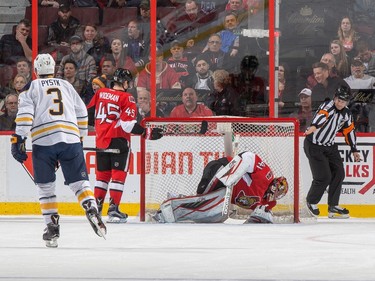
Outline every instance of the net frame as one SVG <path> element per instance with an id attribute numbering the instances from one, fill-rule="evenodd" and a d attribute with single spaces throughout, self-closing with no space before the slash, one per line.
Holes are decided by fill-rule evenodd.
<path id="1" fill-rule="evenodd" d="M 229 134 L 228 123 L 241 124 L 262 126 L 270 131 L 280 129 L 280 126 L 288 126 L 293 127 L 292 132 L 287 133 L 290 141 L 292 141 L 293 158 L 289 159 L 293 162 L 293 167 L 289 168 L 292 174 L 289 178 L 290 192 L 293 192 L 293 210 L 288 210 L 290 216 L 284 222 L 300 222 L 300 206 L 299 197 L 300 193 L 299 164 L 299 124 L 297 120 L 293 118 L 254 118 L 232 117 L 207 117 L 203 118 L 147 118 L 142 121 L 142 125 L 147 128 L 156 127 L 166 128 L 165 123 L 175 126 L 181 126 L 181 124 L 189 128 L 187 131 L 189 135 L 184 136 L 183 131 L 177 129 L 175 137 L 191 137 L 191 131 L 199 132 L 199 124 L 203 121 L 208 121 L 209 125 L 208 130 L 204 136 L 195 135 L 198 137 L 206 137 L 221 136 L 224 147 L 221 155 L 216 154 L 216 158 L 228 155 L 229 151 L 237 150 L 239 152 L 246 150 L 241 143 L 241 137 L 236 136 L 234 130 Z M 140 221 L 146 221 L 146 192 L 147 177 L 150 171 L 146 171 L 146 162 L 151 163 L 150 158 L 146 159 L 147 152 L 146 148 L 149 142 L 155 142 L 142 138 L 141 143 L 141 177 L 140 181 L 141 185 L 140 192 Z M 268 164 L 267 157 L 258 151 L 253 151 L 261 156 L 262 159 Z M 235 147 L 228 147 L 227 142 L 230 137 Z M 260 137 L 265 132 L 254 132 Z M 240 208 L 235 208 L 235 212 L 241 212 Z M 196 177 L 200 178 L 203 168 Z M 225 124 L 216 127 L 211 124 Z M 239 139 L 240 144 L 234 142 Z M 269 147 L 267 144 L 262 147 Z M 281 176 L 276 173 L 275 176 Z M 158 205 L 163 202 L 157 202 Z M 272 165 L 269 166 L 273 169 Z M 190 195 L 185 193 L 181 194 Z"/>

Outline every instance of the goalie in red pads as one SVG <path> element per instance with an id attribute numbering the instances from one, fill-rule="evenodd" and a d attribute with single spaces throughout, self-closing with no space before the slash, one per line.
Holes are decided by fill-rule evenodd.
<path id="1" fill-rule="evenodd" d="M 225 157 L 209 162 L 204 169 L 202 178 L 197 188 L 197 196 L 186 196 L 175 198 L 171 198 L 162 203 L 159 211 L 154 215 L 154 219 L 160 222 L 174 222 L 191 221 L 199 223 L 216 223 L 225 221 L 229 216 L 223 211 L 226 207 L 224 205 L 227 189 L 229 189 L 230 202 L 242 208 L 253 210 L 246 222 L 247 223 L 273 223 L 272 214 L 271 210 L 276 205 L 276 201 L 282 198 L 288 192 L 288 184 L 285 177 L 279 177 L 275 178 L 271 169 L 259 156 L 249 151 L 237 155 L 233 159 L 230 157 Z"/>

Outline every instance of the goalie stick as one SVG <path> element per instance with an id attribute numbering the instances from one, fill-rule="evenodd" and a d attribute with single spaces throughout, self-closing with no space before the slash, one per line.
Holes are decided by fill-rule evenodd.
<path id="1" fill-rule="evenodd" d="M 204 121 L 201 122 L 200 129 L 198 132 L 167 132 L 169 131 L 163 132 L 163 136 L 167 136 L 182 135 L 194 135 L 198 134 L 203 135 L 207 132 L 208 126 L 208 122 L 204 120 Z"/>
<path id="2" fill-rule="evenodd" d="M 100 152 L 111 153 L 118 154 L 120 153 L 120 149 L 103 149 L 95 148 L 83 147 L 83 150 L 91 151 Z"/>

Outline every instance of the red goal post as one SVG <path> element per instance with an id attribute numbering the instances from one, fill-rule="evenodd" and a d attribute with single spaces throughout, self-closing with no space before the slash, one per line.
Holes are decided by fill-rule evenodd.
<path id="1" fill-rule="evenodd" d="M 145 221 L 148 216 L 156 212 L 163 201 L 167 199 L 168 194 L 192 195 L 196 193 L 196 189 L 202 175 L 203 169 L 208 162 L 215 159 L 249 150 L 259 155 L 271 168 L 276 176 L 285 176 L 289 184 L 289 190 L 287 195 L 281 199 L 273 210 L 274 215 L 281 222 L 299 222 L 300 215 L 299 154 L 299 124 L 295 118 L 264 118 L 206 117 L 204 118 L 186 118 L 182 119 L 168 118 L 147 118 L 142 123 L 146 128 L 158 127 L 163 129 L 165 136 L 157 141 L 141 139 L 141 159 L 142 163 L 140 197 L 140 220 Z M 207 131 L 201 130 L 207 121 Z"/>

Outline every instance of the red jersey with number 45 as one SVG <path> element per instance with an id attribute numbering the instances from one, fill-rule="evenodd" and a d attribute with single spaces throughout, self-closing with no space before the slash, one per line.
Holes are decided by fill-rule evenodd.
<path id="1" fill-rule="evenodd" d="M 104 149 L 109 147 L 112 138 L 126 138 L 130 143 L 130 133 L 127 133 L 124 129 L 128 127 L 132 128 L 131 124 L 135 123 L 136 117 L 136 102 L 133 96 L 129 93 L 122 91 L 106 88 L 102 88 L 97 91 L 87 107 L 89 108 L 95 106 L 95 120 L 96 142 L 96 147 Z"/>

